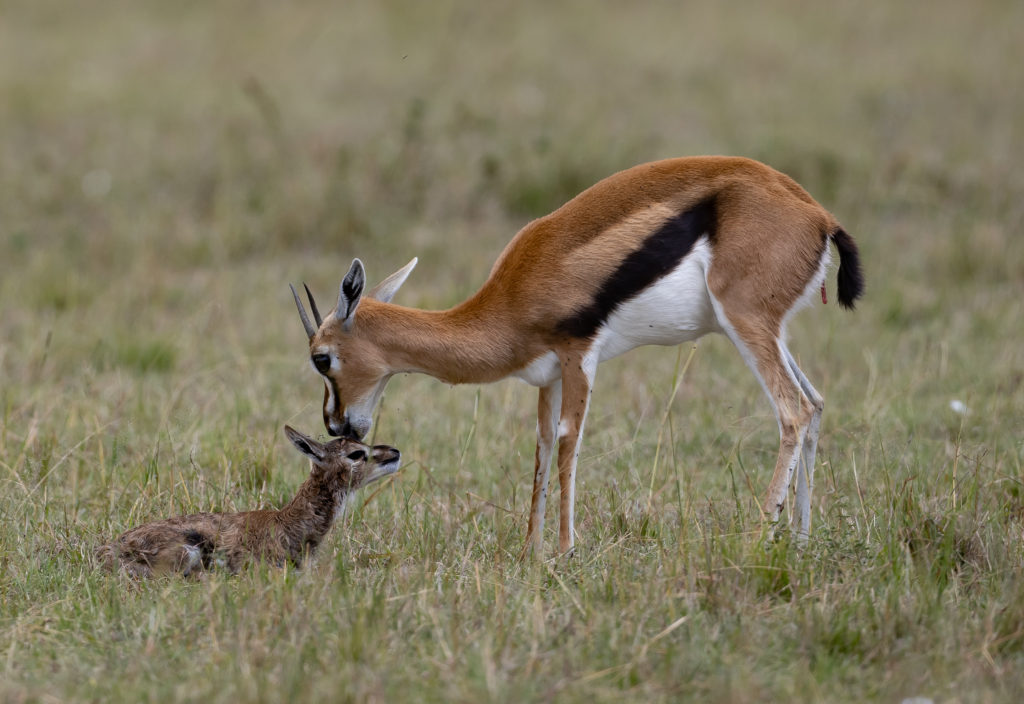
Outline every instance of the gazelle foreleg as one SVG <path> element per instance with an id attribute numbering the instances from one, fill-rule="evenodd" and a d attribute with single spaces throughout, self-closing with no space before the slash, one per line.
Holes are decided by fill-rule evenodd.
<path id="1" fill-rule="evenodd" d="M 532 551 L 534 555 L 540 555 L 543 548 L 543 532 L 551 462 L 556 436 L 561 405 L 561 380 L 559 379 L 539 389 L 538 404 L 537 443 L 535 461 L 535 469 L 527 536 L 521 557 L 525 557 Z"/>
<path id="2" fill-rule="evenodd" d="M 598 361 L 596 351 L 584 349 L 571 349 L 559 354 L 561 366 L 562 386 L 561 412 L 558 430 L 559 441 L 558 464 L 560 491 L 559 532 L 559 554 L 570 556 L 574 548 L 574 500 L 576 473 L 580 446 Z"/>
<path id="3" fill-rule="evenodd" d="M 805 537 L 809 535 L 811 514 L 810 507 L 810 500 L 813 490 L 813 480 L 815 465 L 816 450 L 820 429 L 820 423 L 824 407 L 824 400 L 800 369 L 787 347 L 783 343 L 781 347 L 790 369 L 813 408 L 811 419 L 803 442 L 801 464 L 798 470 L 796 489 L 796 511 L 798 519 L 796 529 L 798 536 Z"/>

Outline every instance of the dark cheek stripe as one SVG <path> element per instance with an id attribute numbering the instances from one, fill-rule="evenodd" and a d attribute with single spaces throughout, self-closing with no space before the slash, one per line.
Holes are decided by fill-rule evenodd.
<path id="1" fill-rule="evenodd" d="M 703 234 L 714 237 L 717 221 L 716 196 L 712 195 L 671 218 L 645 240 L 641 247 L 627 256 L 613 273 L 605 280 L 589 305 L 576 311 L 574 315 L 559 322 L 556 327 L 557 331 L 572 337 L 585 339 L 593 336 L 618 306 L 629 300 L 674 269 L 690 251 Z"/>

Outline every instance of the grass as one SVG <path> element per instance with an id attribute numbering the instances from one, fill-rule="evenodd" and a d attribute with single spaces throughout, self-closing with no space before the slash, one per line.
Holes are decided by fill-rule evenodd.
<path id="1" fill-rule="evenodd" d="M 1022 64 L 1019 3 L 817 4 L 787 0 L 774 6 L 530 4 L 486 9 L 470 3 L 239 4 L 122 2 L 96 9 L 51 2 L 10 3 L 0 28 L 0 578 L 0 700 L 9 701 L 860 701 L 1010 702 L 1024 697 L 1024 243 L 1024 178 L 1016 159 L 1024 147 L 1024 99 L 1011 68 Z M 311 568 L 137 584 L 96 570 L 88 556 L 96 544 L 141 521 L 184 512 L 279 505 L 307 471 L 281 435 L 283 423 L 320 433 L 320 394 L 286 284 L 305 281 L 327 301 L 353 256 L 364 258 L 372 280 L 421 257 L 398 302 L 425 307 L 449 306 L 474 290 L 516 228 L 612 171 L 649 159 L 694 153 L 736 153 L 760 158 L 792 174 L 836 214 L 862 246 L 869 291 L 855 315 L 830 305 L 803 312 L 792 327 L 793 351 L 827 399 L 813 505 L 815 530 L 806 548 L 763 538 L 756 508 L 778 445 L 771 409 L 735 351 L 721 338 L 700 341 L 674 398 L 671 385 L 691 350 L 644 349 L 602 366 L 581 460 L 577 556 L 571 563 L 520 564 L 533 458 L 535 392 L 518 383 L 453 388 L 416 376 L 390 382 L 376 436 L 403 449 L 407 467 L 338 526 Z M 557 517 L 549 510 L 547 544 L 553 550 Z"/>

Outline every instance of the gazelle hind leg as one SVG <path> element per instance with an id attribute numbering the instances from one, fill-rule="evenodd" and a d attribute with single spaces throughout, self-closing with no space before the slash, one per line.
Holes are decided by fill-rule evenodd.
<path id="1" fill-rule="evenodd" d="M 775 468 L 764 500 L 763 511 L 773 524 L 779 519 L 792 478 L 800 459 L 804 442 L 812 417 L 811 405 L 794 379 L 781 351 L 781 343 L 769 350 L 761 348 L 757 361 L 758 369 L 764 380 L 766 389 L 775 406 L 780 432 L 780 447 Z"/>
<path id="2" fill-rule="evenodd" d="M 813 490 L 813 480 L 815 465 L 816 449 L 824 406 L 824 400 L 800 369 L 784 342 L 781 347 L 790 370 L 799 384 L 801 389 L 812 405 L 812 415 L 803 442 L 800 463 L 797 470 L 796 495 L 796 532 L 799 537 L 805 538 L 809 535 L 811 519 L 810 501 Z"/>
<path id="3" fill-rule="evenodd" d="M 760 383 L 773 406 L 779 426 L 780 446 L 776 464 L 762 507 L 763 515 L 773 524 L 778 521 L 795 468 L 800 458 L 803 444 L 813 415 L 811 402 L 807 399 L 790 368 L 784 352 L 784 344 L 778 333 L 771 333 L 758 321 L 749 321 L 741 316 L 730 317 L 723 309 L 721 303 L 713 299 L 720 324 Z"/>
<path id="4" fill-rule="evenodd" d="M 561 380 L 557 380 L 548 386 L 540 388 L 538 402 L 537 443 L 535 461 L 535 470 L 526 543 L 520 557 L 524 558 L 532 551 L 534 555 L 540 555 L 543 547 L 543 532 L 551 463 L 556 437 L 561 404 Z"/>

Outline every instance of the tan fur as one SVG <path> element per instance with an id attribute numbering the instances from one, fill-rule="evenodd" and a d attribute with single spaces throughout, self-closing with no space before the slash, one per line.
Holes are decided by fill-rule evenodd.
<path id="1" fill-rule="evenodd" d="M 543 524 L 549 479 L 550 463 L 550 448 L 554 445 L 560 408 L 555 408 L 554 392 L 551 386 L 540 387 L 538 398 L 538 440 L 536 449 L 534 478 L 531 501 L 531 509 L 529 517 L 527 536 L 539 536 L 539 527 Z M 530 550 L 532 543 L 528 540 L 523 550 Z M 560 407 L 560 395 L 557 401 Z"/>
<path id="2" fill-rule="evenodd" d="M 237 513 L 203 513 L 174 517 L 141 525 L 126 532 L 110 544 L 99 547 L 95 554 L 101 565 L 112 570 L 121 569 L 135 577 L 174 574 L 194 576 L 217 566 L 233 574 L 255 559 L 281 567 L 287 562 L 297 567 L 314 552 L 332 525 L 349 493 L 398 469 L 399 451 L 386 446 L 369 447 L 351 439 L 335 440 L 323 445 L 285 426 L 298 448 L 310 457 L 311 473 L 292 500 L 280 510 L 261 510 Z"/>
<path id="3" fill-rule="evenodd" d="M 586 375 L 584 369 L 587 345 L 579 343 L 567 345 L 560 355 L 562 379 L 562 397 L 560 429 L 564 439 L 559 443 L 557 462 L 560 490 L 559 517 L 567 517 L 559 523 L 559 540 L 560 552 L 565 553 L 571 549 L 574 537 L 570 532 L 572 524 L 573 497 L 568 487 L 574 487 L 579 447 L 584 422 L 587 415 L 592 388 L 591 381 Z"/>
<path id="4" fill-rule="evenodd" d="M 766 515 L 777 518 L 809 414 L 820 413 L 820 396 L 797 385 L 778 346 L 784 320 L 817 272 L 830 234 L 839 228 L 837 221 L 791 178 L 757 161 L 732 157 L 688 157 L 643 164 L 605 178 L 549 215 L 525 225 L 499 256 L 486 282 L 473 297 L 447 311 L 419 311 L 363 297 L 347 330 L 330 315 L 310 339 L 310 352 L 332 352 L 341 360 L 341 369 L 328 374 L 339 395 L 332 414 L 325 408 L 325 424 L 341 428 L 348 406 L 367 400 L 387 377 L 397 372 L 423 372 L 450 383 L 485 383 L 516 374 L 546 353 L 554 352 L 562 365 L 559 449 L 557 463 L 562 488 L 559 543 L 563 553 L 573 546 L 569 485 L 574 481 L 575 456 L 591 389 L 591 379 L 581 372 L 589 341 L 569 337 L 557 325 L 588 305 L 604 281 L 666 221 L 715 195 L 717 221 L 706 282 L 732 328 L 733 341 L 748 350 L 780 416 L 780 453 L 764 505 Z M 528 544 L 539 549 L 547 475 L 542 447 L 553 443 L 553 389 L 541 388 L 533 500 L 528 530 Z"/>

